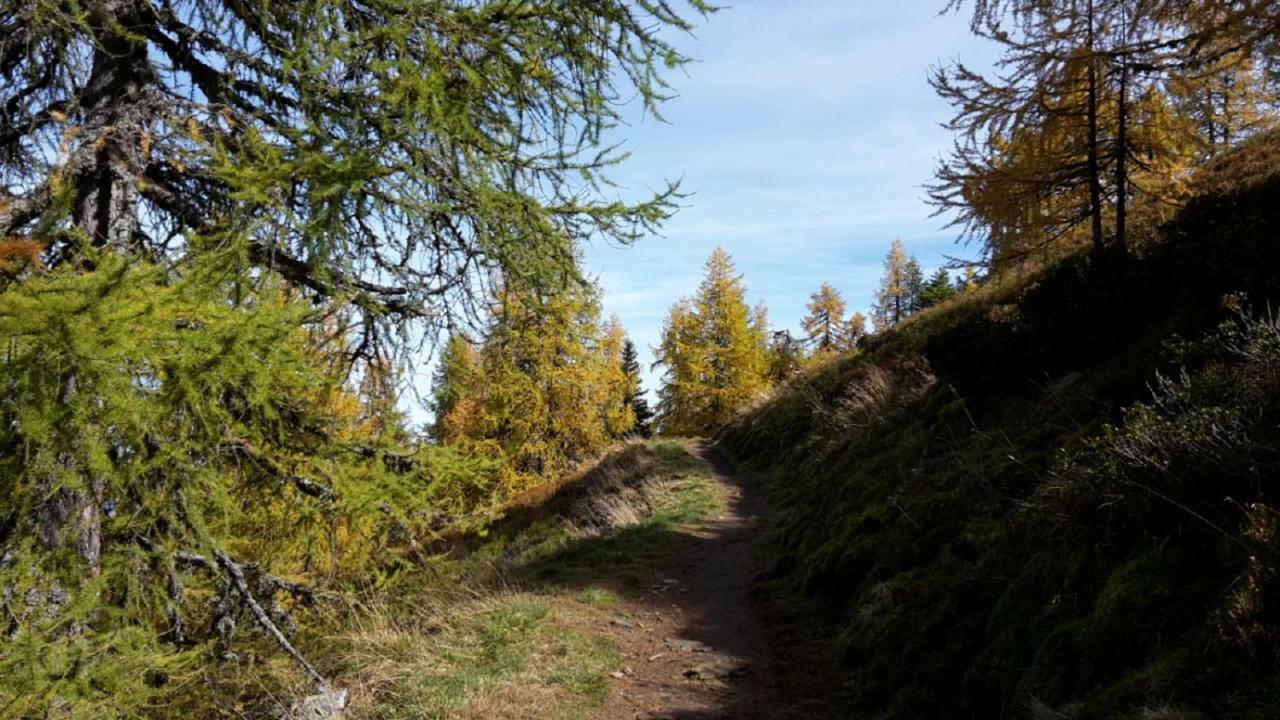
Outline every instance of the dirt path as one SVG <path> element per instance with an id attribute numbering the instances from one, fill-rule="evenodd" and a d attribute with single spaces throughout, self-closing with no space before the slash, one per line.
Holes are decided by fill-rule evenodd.
<path id="1" fill-rule="evenodd" d="M 748 598 L 754 571 L 750 544 L 764 510 L 762 493 L 741 482 L 699 444 L 690 451 L 714 469 L 715 478 L 725 486 L 728 507 L 721 516 L 687 531 L 691 539 L 668 568 L 663 569 L 642 595 L 623 598 L 621 611 L 609 628 L 624 656 L 623 670 L 614 674 L 614 689 L 607 703 L 596 716 L 602 720 L 746 718 L 774 718 L 786 716 L 779 704 L 763 628 Z"/>

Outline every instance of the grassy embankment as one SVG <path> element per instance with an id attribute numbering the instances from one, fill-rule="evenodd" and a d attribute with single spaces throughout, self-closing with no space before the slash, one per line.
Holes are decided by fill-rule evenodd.
<path id="1" fill-rule="evenodd" d="M 809 657 L 835 656 L 832 676 L 849 717 L 1221 718 L 1280 717 L 1280 553 L 1275 496 L 1280 487 L 1280 325 L 1273 314 L 1280 300 L 1280 136 L 1262 137 L 1202 170 L 1195 181 L 1200 195 L 1131 257 L 1078 255 L 970 292 L 868 342 L 862 351 L 806 373 L 736 420 L 718 439 L 718 447 L 766 479 L 774 511 L 764 544 L 770 560 L 765 589 L 781 617 L 814 639 Z"/>

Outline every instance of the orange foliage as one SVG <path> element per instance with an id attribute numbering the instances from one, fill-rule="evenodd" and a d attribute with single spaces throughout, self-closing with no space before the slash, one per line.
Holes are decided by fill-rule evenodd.
<path id="1" fill-rule="evenodd" d="M 0 240 L 0 272 L 8 273 L 20 270 L 31 265 L 41 265 L 40 255 L 44 249 L 44 245 L 34 240 L 18 237 Z"/>

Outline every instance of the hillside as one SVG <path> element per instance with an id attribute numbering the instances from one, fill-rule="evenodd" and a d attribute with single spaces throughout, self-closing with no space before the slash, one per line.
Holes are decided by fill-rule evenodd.
<path id="1" fill-rule="evenodd" d="M 1082 254 L 961 296 L 864 343 L 862 349 L 799 376 L 719 433 L 715 446 L 764 479 L 774 511 L 761 547 L 768 561 L 762 594 L 778 616 L 820 638 L 812 657 L 829 648 L 839 659 L 833 675 L 847 716 L 890 718 L 1030 717 L 1037 718 L 1257 718 L 1280 716 L 1277 520 L 1275 485 L 1280 465 L 1280 249 L 1280 175 L 1275 174 L 1280 135 L 1257 139 L 1198 172 L 1195 198 L 1134 256 Z"/>

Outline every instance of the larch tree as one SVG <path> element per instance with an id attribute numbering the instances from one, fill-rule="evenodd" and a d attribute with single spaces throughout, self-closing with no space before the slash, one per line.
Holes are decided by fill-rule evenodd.
<path id="1" fill-rule="evenodd" d="M 672 213 L 675 186 L 630 204 L 597 192 L 622 154 L 611 149 L 609 133 L 632 97 L 655 114 L 668 92 L 662 75 L 683 63 L 667 32 L 691 27 L 671 4 L 620 0 L 525 3 L 451 0 L 293 3 L 231 0 L 0 0 L 0 332 L 9 343 L 0 365 L 6 396 L 0 408 L 0 596 L 38 598 L 30 613 L 8 618 L 6 634 L 28 650 L 20 657 L 0 652 L 0 699 L 22 698 L 17 716 L 44 716 L 74 700 L 74 717 L 134 716 L 175 690 L 163 669 L 181 666 L 214 685 L 233 644 L 267 636 L 317 686 L 325 681 L 289 639 L 289 607 L 312 591 L 297 579 L 350 577 L 380 547 L 430 532 L 492 463 L 438 448 L 430 461 L 387 442 L 398 430 L 367 436 L 352 430 L 349 377 L 373 377 L 420 338 L 485 317 L 492 276 L 514 279 L 540 299 L 585 286 L 566 238 L 633 242 Z M 321 348 L 308 328 L 338 324 Z"/>
<path id="2" fill-rule="evenodd" d="M 997 0 L 974 2 L 971 29 L 1004 48 L 995 72 L 985 75 L 960 64 L 934 71 L 933 87 L 957 109 L 950 126 L 958 133 L 955 150 L 940 165 L 928 192 L 939 213 L 950 214 L 967 239 L 980 240 L 994 264 L 1007 264 L 1084 235 L 1096 251 L 1110 242 L 1126 247 L 1131 203 L 1138 199 L 1152 208 L 1179 201 L 1177 179 L 1192 154 L 1184 137 L 1186 122 L 1167 110 L 1169 94 L 1213 96 L 1194 86 L 1212 82 L 1216 68 L 1238 75 L 1280 16 L 1273 3 L 1258 0 L 1188 3 L 1175 0 Z M 955 0 L 947 8 L 960 8 L 964 1 Z M 1237 120 L 1247 125 L 1244 113 L 1236 113 Z"/>
<path id="3" fill-rule="evenodd" d="M 867 333 L 867 318 L 862 312 L 854 312 L 848 320 L 844 329 L 844 334 L 845 342 L 848 348 L 857 348 Z"/>
<path id="4" fill-rule="evenodd" d="M 657 419 L 659 432 L 666 435 L 683 435 L 696 433 L 709 422 L 706 408 L 708 399 L 704 389 L 707 379 L 711 375 L 710 355 L 705 349 L 702 323 L 690 298 L 681 298 L 668 311 L 658 346 L 654 348 L 656 359 L 654 366 L 663 366 L 663 379 L 658 391 Z"/>
<path id="5" fill-rule="evenodd" d="M 478 419 L 478 407 L 479 387 L 482 380 L 480 365 L 480 356 L 474 344 L 461 332 L 453 332 L 449 336 L 438 358 L 432 385 L 432 408 L 434 412 L 433 436 L 439 443 L 450 444 L 472 432 Z"/>
<path id="6" fill-rule="evenodd" d="M 1102 143 L 1101 117 L 1103 101 L 1102 6 L 1107 0 L 1068 0 L 1039 3 L 1028 0 L 1001 0 L 975 3 L 971 25 L 973 32 L 1004 47 L 994 73 L 986 76 L 962 64 L 936 69 L 931 80 L 934 90 L 957 109 L 948 126 L 958 134 L 954 151 L 940 165 L 928 193 L 939 212 L 951 212 L 966 234 L 986 244 L 1008 238 L 1027 243 L 1023 236 L 1032 234 L 1031 249 L 1036 250 L 1087 221 L 1094 248 L 1103 246 L 1103 188 L 1106 158 Z M 1004 248 L 994 248 L 997 254 L 1008 255 Z"/>
<path id="7" fill-rule="evenodd" d="M 705 265 L 705 274 L 695 298 L 677 303 L 670 311 L 657 354 L 657 362 L 665 367 L 664 385 L 660 392 L 659 421 L 665 434 L 703 434 L 722 426 L 734 413 L 768 389 L 769 355 L 767 345 L 767 317 L 761 305 L 753 310 L 745 301 L 746 290 L 729 254 L 721 248 L 716 248 Z"/>
<path id="8" fill-rule="evenodd" d="M 875 295 L 875 303 L 873 307 L 873 317 L 877 330 L 883 330 L 895 326 L 913 312 L 917 301 L 919 265 L 914 258 L 908 255 L 901 239 L 894 239 L 884 263 L 884 271 Z"/>
<path id="9" fill-rule="evenodd" d="M 838 290 L 825 281 L 817 291 L 813 293 L 807 306 L 807 315 L 800 321 L 807 342 L 810 346 L 814 355 L 825 355 L 847 349 L 845 319 L 846 303 Z"/>
<path id="10" fill-rule="evenodd" d="M 633 411 L 625 402 L 629 382 L 621 366 L 625 336 L 619 324 L 601 322 L 598 288 L 593 287 L 563 291 L 541 298 L 512 282 L 504 283 L 492 312 L 492 320 L 479 350 L 482 380 L 474 390 L 477 418 L 469 424 L 459 440 L 493 444 L 500 449 L 507 466 L 506 491 L 512 491 L 552 477 L 603 451 L 615 439 L 631 431 L 635 421 Z"/>
<path id="11" fill-rule="evenodd" d="M 637 411 L 637 401 L 644 401 L 640 391 L 638 374 L 633 374 L 629 369 L 633 364 L 638 371 L 638 363 L 627 361 L 628 346 L 634 354 L 634 348 L 618 316 L 613 314 L 605 324 L 598 342 L 597 358 L 599 365 L 593 374 L 592 380 L 599 386 L 594 392 L 601 400 L 600 416 L 610 439 L 620 439 L 637 433 L 639 418 Z"/>

